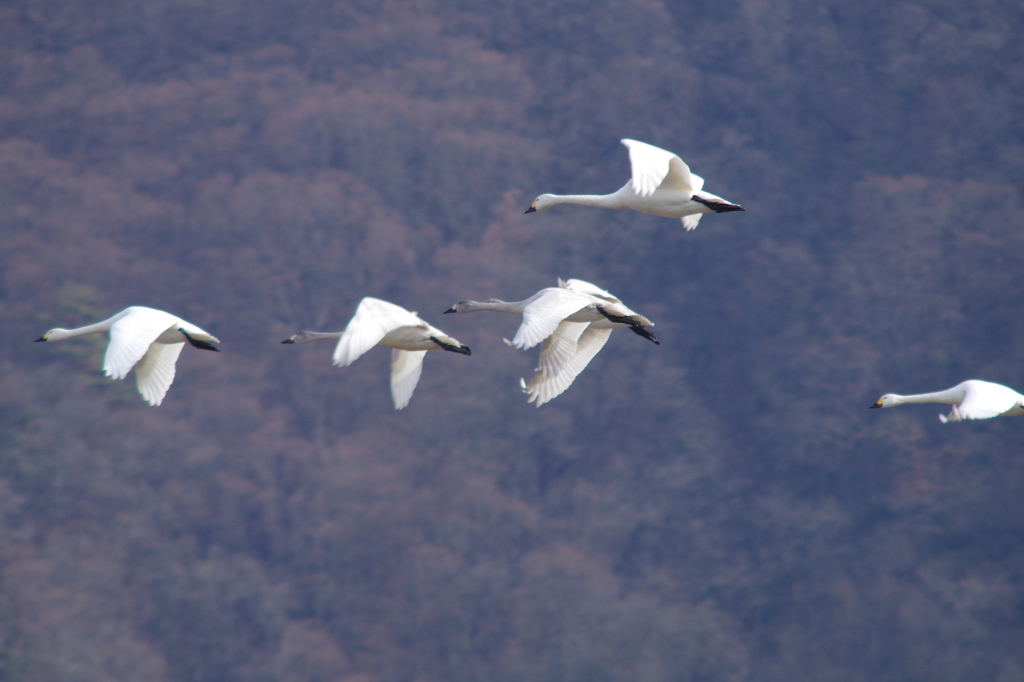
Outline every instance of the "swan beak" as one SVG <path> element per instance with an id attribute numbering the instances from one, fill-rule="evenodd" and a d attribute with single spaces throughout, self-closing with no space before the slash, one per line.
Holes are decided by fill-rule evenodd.
<path id="1" fill-rule="evenodd" d="M 533 206 L 530 207 L 530 208 L 525 211 L 525 214 L 536 212 L 536 208 Z"/>
<path id="2" fill-rule="evenodd" d="M 871 405 L 869 409 L 883 408 L 882 401 L 878 400 L 875 404 Z"/>
<path id="3" fill-rule="evenodd" d="M 292 337 L 281 342 L 283 344 L 293 344 L 295 343 Z"/>
<path id="4" fill-rule="evenodd" d="M 457 311 L 454 306 L 446 310 L 443 314 L 456 313 Z"/>
<path id="5" fill-rule="evenodd" d="M 43 336 L 35 340 L 35 342 L 43 342 L 47 341 L 47 335 L 43 335 Z"/>

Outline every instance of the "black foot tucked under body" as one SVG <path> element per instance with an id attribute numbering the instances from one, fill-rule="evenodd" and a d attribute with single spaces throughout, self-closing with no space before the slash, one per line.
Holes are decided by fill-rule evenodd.
<path id="1" fill-rule="evenodd" d="M 430 339 L 438 345 L 441 349 L 467 355 L 471 355 L 471 349 L 467 346 L 458 346 L 444 342 L 435 337 L 431 336 Z"/>
<path id="2" fill-rule="evenodd" d="M 702 204 L 706 206 L 714 212 L 718 213 L 738 211 L 746 211 L 743 207 L 737 204 L 732 204 L 725 202 L 713 202 L 694 195 L 691 200 Z"/>
<path id="3" fill-rule="evenodd" d="M 635 333 L 651 341 L 657 345 L 661 345 L 655 334 L 643 325 L 629 317 L 625 316 L 618 316 L 609 313 L 601 307 L 597 306 L 597 310 L 610 321 L 617 323 L 629 325 L 629 328 Z"/>
<path id="4" fill-rule="evenodd" d="M 188 334 L 184 329 L 178 329 L 186 338 L 191 345 L 199 349 L 215 351 L 216 352 L 220 352 L 219 348 L 208 342 L 195 339 Z"/>

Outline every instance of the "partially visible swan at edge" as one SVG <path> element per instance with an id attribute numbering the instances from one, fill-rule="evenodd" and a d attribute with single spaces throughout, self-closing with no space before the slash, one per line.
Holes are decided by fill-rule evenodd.
<path id="1" fill-rule="evenodd" d="M 204 350 L 219 351 L 211 342 L 219 343 L 218 339 L 198 327 L 167 312 L 140 306 L 132 306 L 101 322 L 76 329 L 55 328 L 43 335 L 37 342 L 58 341 L 74 337 L 109 331 L 110 339 L 105 355 L 103 369 L 105 375 L 115 379 L 123 379 L 134 366 L 138 391 L 149 405 L 159 406 L 174 379 L 176 361 L 186 341 L 193 346 Z"/>
<path id="2" fill-rule="evenodd" d="M 539 365 L 529 384 L 520 379 L 523 391 L 529 395 L 528 402 L 533 402 L 539 407 L 564 392 L 604 346 L 613 330 L 630 326 L 623 323 L 602 319 L 592 323 L 562 321 L 554 333 L 545 340 L 541 347 Z M 559 288 L 590 295 L 614 303 L 622 303 L 615 296 L 591 283 L 576 279 L 565 281 L 558 279 Z M 549 375 L 543 368 L 561 365 L 561 369 L 554 375 Z M 554 358 L 567 358 L 557 362 Z"/>
<path id="3" fill-rule="evenodd" d="M 910 395 L 888 394 L 882 396 L 871 408 L 885 408 L 910 403 L 944 403 L 954 405 L 948 416 L 940 414 L 939 418 L 943 423 L 974 419 L 985 419 L 1001 416 L 1015 416 L 1024 414 L 1024 396 L 1003 385 L 979 380 L 967 380 L 949 389 L 933 393 Z"/>
<path id="4" fill-rule="evenodd" d="M 742 206 L 730 203 L 722 198 L 702 190 L 704 179 L 690 172 L 689 167 L 676 154 L 636 140 L 624 139 L 620 141 L 629 149 L 632 177 L 621 189 L 609 195 L 565 195 L 543 194 L 537 197 L 526 213 L 541 211 L 558 204 L 568 203 L 613 209 L 630 209 L 667 218 L 681 218 L 686 231 L 696 229 L 702 213 L 717 212 L 746 211 Z"/>
<path id="5" fill-rule="evenodd" d="M 625 327 L 660 346 L 655 334 L 646 327 L 654 325 L 647 318 L 632 311 L 618 300 L 592 285 L 587 285 L 595 292 L 606 294 L 604 298 L 586 292 L 586 288 L 580 285 L 579 290 L 562 287 L 545 288 L 527 299 L 516 302 L 506 302 L 496 299 L 480 302 L 469 300 L 458 302 L 444 313 L 463 313 L 486 311 L 522 314 L 524 319 L 510 345 L 526 350 L 556 335 L 548 344 L 547 352 L 543 348 L 538 369 L 549 377 L 557 377 L 575 353 L 576 342 L 588 324 L 598 322 Z M 578 327 L 560 327 L 564 322 L 585 324 Z"/>
<path id="6" fill-rule="evenodd" d="M 438 348 L 471 356 L 471 349 L 402 307 L 376 298 L 365 297 L 360 302 L 344 332 L 321 332 L 303 331 L 281 342 L 287 344 L 298 344 L 321 340 L 339 340 L 333 355 L 334 365 L 341 367 L 348 366 L 376 344 L 392 348 L 391 371 L 391 393 L 396 411 L 407 406 L 419 381 L 424 355 L 429 350 Z"/>

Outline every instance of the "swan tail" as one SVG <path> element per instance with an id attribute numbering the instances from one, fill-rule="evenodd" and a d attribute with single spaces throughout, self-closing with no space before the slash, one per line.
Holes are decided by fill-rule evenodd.
<path id="1" fill-rule="evenodd" d="M 703 214 L 697 213 L 699 214 L 690 215 L 682 217 L 681 220 L 683 226 L 686 231 L 690 231 L 695 230 Z"/>

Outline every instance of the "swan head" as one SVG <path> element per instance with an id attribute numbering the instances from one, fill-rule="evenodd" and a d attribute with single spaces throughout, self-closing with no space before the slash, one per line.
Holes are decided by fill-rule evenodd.
<path id="1" fill-rule="evenodd" d="M 539 211 L 543 211 L 556 203 L 554 195 L 548 194 L 542 194 L 535 199 L 530 208 L 525 211 L 527 214 Z"/>
<path id="2" fill-rule="evenodd" d="M 34 341 L 36 342 L 57 341 L 66 338 L 66 334 L 68 330 L 61 328 L 54 328 L 44 334 L 39 338 Z"/>
<path id="3" fill-rule="evenodd" d="M 470 312 L 475 301 L 471 301 L 463 300 L 465 301 L 460 301 L 443 312 L 444 314 L 459 313 Z"/>
<path id="4" fill-rule="evenodd" d="M 893 407 L 901 404 L 898 394 L 885 394 L 877 400 L 874 404 L 870 406 L 870 409 Z"/>

